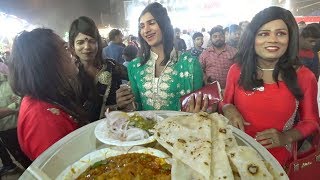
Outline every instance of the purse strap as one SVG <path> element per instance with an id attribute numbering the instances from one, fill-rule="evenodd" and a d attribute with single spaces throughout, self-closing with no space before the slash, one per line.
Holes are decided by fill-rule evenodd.
<path id="1" fill-rule="evenodd" d="M 319 124 L 313 121 L 302 121 L 305 122 L 315 124 L 317 127 L 317 132 L 315 134 L 314 138 L 312 140 L 312 144 L 314 148 L 314 149 L 318 149 L 320 146 L 320 128 Z M 294 142 L 292 147 L 293 153 L 293 157 L 295 162 L 297 160 L 298 152 L 298 141 L 296 141 L 297 142 Z"/>

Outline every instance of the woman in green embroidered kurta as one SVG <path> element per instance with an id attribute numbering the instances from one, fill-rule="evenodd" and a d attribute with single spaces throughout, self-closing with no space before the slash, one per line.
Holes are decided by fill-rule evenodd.
<path id="1" fill-rule="evenodd" d="M 150 4 L 143 10 L 139 19 L 139 36 L 141 44 L 141 56 L 132 61 L 128 66 L 128 74 L 131 85 L 132 95 L 129 89 L 121 87 L 117 92 L 117 103 L 119 107 L 124 109 L 135 100 L 138 110 L 180 110 L 180 102 L 179 100 L 182 95 L 189 93 L 202 87 L 203 77 L 202 70 L 197 58 L 193 57 L 190 53 L 186 53 L 178 54 L 178 52 L 174 50 L 174 34 L 172 26 L 166 10 L 161 4 L 157 3 Z M 199 106 L 197 111 L 201 110 Z M 191 108 L 192 111 L 197 108 Z"/>
<path id="2" fill-rule="evenodd" d="M 193 91 L 202 87 L 202 70 L 199 61 L 194 57 L 187 53 L 184 53 L 179 56 L 179 59 L 171 59 L 165 67 L 159 77 L 155 77 L 155 63 L 158 55 L 152 52 L 150 58 L 145 65 L 141 65 L 141 60 L 142 59 L 138 58 L 131 62 L 128 67 L 128 73 L 131 84 L 132 91 L 134 95 L 135 101 L 139 104 L 138 109 L 147 110 L 180 110 L 180 105 L 179 100 L 182 95 L 189 93 Z"/>

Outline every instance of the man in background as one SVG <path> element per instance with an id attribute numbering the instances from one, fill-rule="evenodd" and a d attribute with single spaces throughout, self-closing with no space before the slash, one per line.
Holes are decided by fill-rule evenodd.
<path id="1" fill-rule="evenodd" d="M 185 41 L 186 45 L 186 50 L 190 50 L 193 46 L 193 41 L 191 37 L 187 32 L 187 30 L 183 30 L 181 37 L 181 39 L 183 39 Z"/>
<path id="2" fill-rule="evenodd" d="M 241 33 L 244 31 L 249 24 L 249 21 L 243 21 L 239 22 L 239 25 L 241 29 Z"/>
<path id="3" fill-rule="evenodd" d="M 124 48 L 123 45 L 123 35 L 121 31 L 117 29 L 112 29 L 109 33 L 109 38 L 110 42 L 108 46 L 104 48 L 103 49 L 102 55 L 104 59 L 110 58 L 113 59 L 120 64 L 122 64 L 124 63 L 124 59 L 122 57 L 122 53 Z"/>
<path id="4" fill-rule="evenodd" d="M 210 39 L 210 34 L 207 32 L 206 31 L 204 27 L 203 29 L 202 27 L 201 32 L 203 35 L 203 43 L 202 48 L 206 49 L 208 46 Z"/>
<path id="5" fill-rule="evenodd" d="M 301 61 L 301 63 L 310 69 L 315 75 L 318 80 L 319 76 L 318 67 L 319 62 L 318 55 L 318 51 L 314 49 L 316 45 L 317 41 L 319 41 L 320 39 L 320 29 L 319 24 L 315 23 L 313 23 L 308 25 L 304 28 L 302 30 L 299 37 L 299 57 Z"/>
<path id="6" fill-rule="evenodd" d="M 236 25 L 237 24 L 233 24 L 229 26 L 229 36 L 227 42 L 228 45 L 235 48 L 238 48 L 238 44 L 240 39 L 241 31 L 241 30 L 240 26 Z"/>
<path id="7" fill-rule="evenodd" d="M 204 80 L 206 84 L 214 81 L 218 81 L 220 84 L 222 89 L 224 89 L 226 84 L 226 82 L 227 74 L 232 64 L 234 63 L 233 58 L 237 51 L 237 49 L 230 46 L 225 43 L 225 39 L 224 30 L 220 27 L 215 27 L 210 31 L 212 46 L 203 51 L 199 58 L 202 68 L 204 72 Z"/>
<path id="8" fill-rule="evenodd" d="M 202 47 L 203 43 L 203 39 L 204 37 L 202 33 L 198 32 L 197 32 L 195 33 L 194 33 L 192 37 L 193 41 L 194 47 L 193 46 L 190 50 L 191 55 L 196 57 L 198 58 L 201 53 L 202 53 L 204 49 Z"/>
<path id="9" fill-rule="evenodd" d="M 298 22 L 299 31 L 300 30 L 301 30 L 307 26 L 305 22 L 303 21 L 302 21 Z"/>
<path id="10" fill-rule="evenodd" d="M 180 52 L 185 52 L 187 48 L 186 45 L 185 41 L 182 39 L 180 37 L 181 32 L 179 28 L 175 28 L 174 31 L 175 34 L 174 43 L 175 48 Z"/>

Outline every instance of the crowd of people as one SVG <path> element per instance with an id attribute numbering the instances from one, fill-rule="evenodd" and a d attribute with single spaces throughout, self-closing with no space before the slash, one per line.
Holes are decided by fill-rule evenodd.
<path id="1" fill-rule="evenodd" d="M 151 3 L 142 11 L 138 20 L 138 39 L 130 34 L 127 46 L 123 42 L 123 33 L 117 29 L 110 30 L 109 43 L 105 46 L 95 23 L 92 19 L 82 16 L 71 22 L 68 43 L 64 42 L 53 30 L 42 28 L 35 29 L 29 32 L 24 31 L 15 38 L 9 59 L 0 63 L 0 89 L 1 93 L 0 116 L 1 120 L 0 139 L 0 157 L 3 163 L 1 175 L 15 168 L 7 149 L 14 158 L 26 168 L 43 152 L 66 135 L 78 128 L 104 117 L 105 111 L 166 110 L 180 111 L 180 97 L 215 81 L 219 82 L 223 90 L 223 101 L 219 103 L 218 111 L 227 117 L 231 124 L 253 137 L 273 154 L 280 164 L 285 166 L 292 156 L 292 143 L 303 140 L 313 133 L 319 125 L 319 115 L 317 97 L 317 80 L 319 76 L 320 36 L 320 24 L 310 24 L 299 27 L 291 12 L 279 7 L 269 7 L 256 14 L 250 22 L 245 21 L 227 27 L 215 26 L 208 33 L 203 27 L 201 32 L 193 32 L 190 36 L 186 30 L 174 29 L 166 9 L 159 3 Z M 208 111 L 208 95 L 200 94 L 190 99 L 187 110 L 191 112 Z"/>

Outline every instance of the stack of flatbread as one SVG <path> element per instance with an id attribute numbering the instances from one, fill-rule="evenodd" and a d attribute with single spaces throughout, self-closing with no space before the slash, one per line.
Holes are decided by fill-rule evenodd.
<path id="1" fill-rule="evenodd" d="M 243 179 L 247 180 L 256 179 L 262 180 L 281 179 L 287 179 L 287 176 L 283 174 L 277 174 L 275 170 L 263 160 L 253 148 L 246 146 L 238 146 L 237 142 L 232 132 L 231 127 L 227 125 L 228 121 L 225 117 L 216 113 L 210 114 L 202 112 L 191 115 L 187 115 L 170 117 L 158 123 L 155 127 L 155 135 L 158 142 L 171 153 L 173 157 L 172 172 L 172 180 L 220 180 Z"/>

